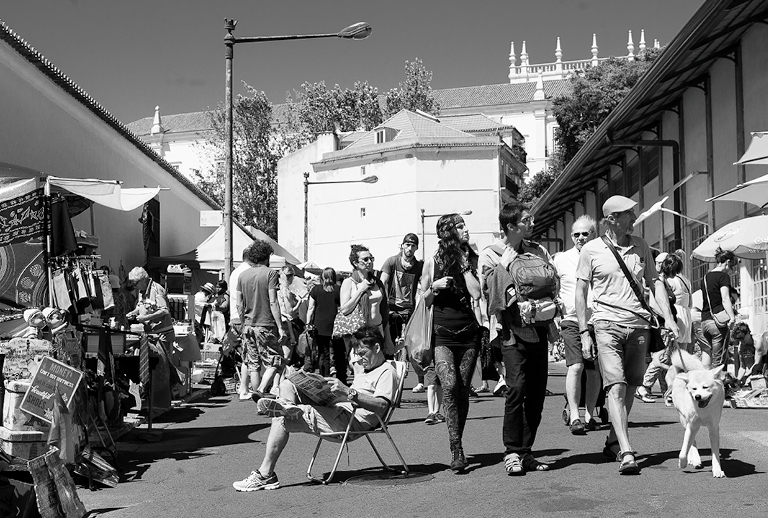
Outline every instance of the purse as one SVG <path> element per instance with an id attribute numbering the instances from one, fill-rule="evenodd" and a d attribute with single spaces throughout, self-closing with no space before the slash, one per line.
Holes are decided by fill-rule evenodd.
<path id="1" fill-rule="evenodd" d="M 651 315 L 650 320 L 642 316 L 640 317 L 649 322 L 650 326 L 650 332 L 648 348 L 648 352 L 653 353 L 666 349 L 662 334 L 663 318 L 655 314 L 646 301 L 636 281 L 628 269 L 625 262 L 621 257 L 611 241 L 606 237 L 602 235 L 602 239 L 611 251 L 616 259 L 620 267 L 642 307 Z"/>
<path id="2" fill-rule="evenodd" d="M 334 338 L 340 338 L 346 335 L 352 335 L 362 326 L 366 324 L 366 322 L 359 304 L 358 304 L 349 315 L 345 315 L 342 311 L 338 311 L 334 321 L 332 336 Z"/>
<path id="3" fill-rule="evenodd" d="M 704 277 L 705 291 L 707 294 L 708 302 L 710 306 L 710 312 L 715 323 L 719 327 L 723 328 L 728 327 L 728 323 L 730 319 L 729 315 L 724 309 L 716 313 L 712 312 L 712 308 L 711 301 L 709 298 L 708 288 L 705 273 Z"/>

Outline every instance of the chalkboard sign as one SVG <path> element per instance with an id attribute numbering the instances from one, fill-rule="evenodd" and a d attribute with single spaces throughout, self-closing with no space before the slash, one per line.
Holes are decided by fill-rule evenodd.
<path id="1" fill-rule="evenodd" d="M 55 391 L 57 387 L 69 409 L 71 402 L 84 374 L 80 371 L 50 357 L 44 357 L 26 392 L 19 408 L 23 411 L 50 423 L 52 421 Z"/>

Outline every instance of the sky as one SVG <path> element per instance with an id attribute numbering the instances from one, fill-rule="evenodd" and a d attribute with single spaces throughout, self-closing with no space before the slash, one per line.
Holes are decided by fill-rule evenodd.
<path id="1" fill-rule="evenodd" d="M 225 92 L 224 18 L 238 20 L 235 37 L 299 34 L 334 33 L 353 23 L 366 20 L 374 29 L 367 40 L 322 39 L 285 42 L 240 43 L 234 49 L 234 93 L 245 94 L 241 81 L 265 92 L 273 104 L 284 103 L 288 92 L 299 89 L 305 81 L 352 87 L 355 81 L 367 81 L 384 93 L 405 79 L 404 62 L 420 58 L 433 75 L 432 88 L 450 88 L 508 82 L 510 42 L 514 42 L 518 57 L 525 39 L 531 64 L 553 62 L 557 36 L 561 38 L 563 60 L 589 59 L 592 36 L 596 32 L 600 56 L 626 55 L 627 31 L 632 30 L 636 50 L 643 27 L 649 47 L 656 38 L 667 45 L 702 4 L 701 0 L 496 0 L 273 0 L 2 0 L 0 18 L 123 123 L 154 115 L 154 107 L 159 104 L 161 114 L 201 111 L 223 103 Z"/>

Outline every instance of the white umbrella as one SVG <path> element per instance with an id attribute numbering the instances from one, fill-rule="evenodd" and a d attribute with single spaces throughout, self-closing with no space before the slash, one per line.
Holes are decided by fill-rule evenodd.
<path id="1" fill-rule="evenodd" d="M 669 197 L 665 195 L 665 197 L 655 203 L 648 209 L 640 214 L 636 219 L 635 224 L 639 224 L 640 223 L 655 213 L 662 209 L 662 205 L 666 202 Z"/>
<path id="2" fill-rule="evenodd" d="M 743 155 L 734 165 L 741 164 L 741 165 L 754 164 L 764 165 L 768 164 L 768 132 L 765 131 L 761 132 L 751 132 L 752 139 L 748 148 Z"/>
<path id="3" fill-rule="evenodd" d="M 726 225 L 711 235 L 692 252 L 692 256 L 701 260 L 713 259 L 718 248 L 733 251 L 736 256 L 747 259 L 758 259 L 765 258 L 768 247 L 768 216 L 763 215 L 747 218 L 730 223 Z"/>
<path id="4" fill-rule="evenodd" d="M 762 207 L 768 204 L 768 175 L 766 175 L 737 186 L 725 192 L 708 199 L 705 201 L 733 201 L 750 203 Z"/>

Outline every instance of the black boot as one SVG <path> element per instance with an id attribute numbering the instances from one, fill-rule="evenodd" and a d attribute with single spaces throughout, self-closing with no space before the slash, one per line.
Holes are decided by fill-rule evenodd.
<path id="1" fill-rule="evenodd" d="M 450 468 L 456 473 L 460 473 L 464 471 L 467 467 L 467 462 L 462 447 L 458 447 L 452 450 L 452 460 Z"/>

